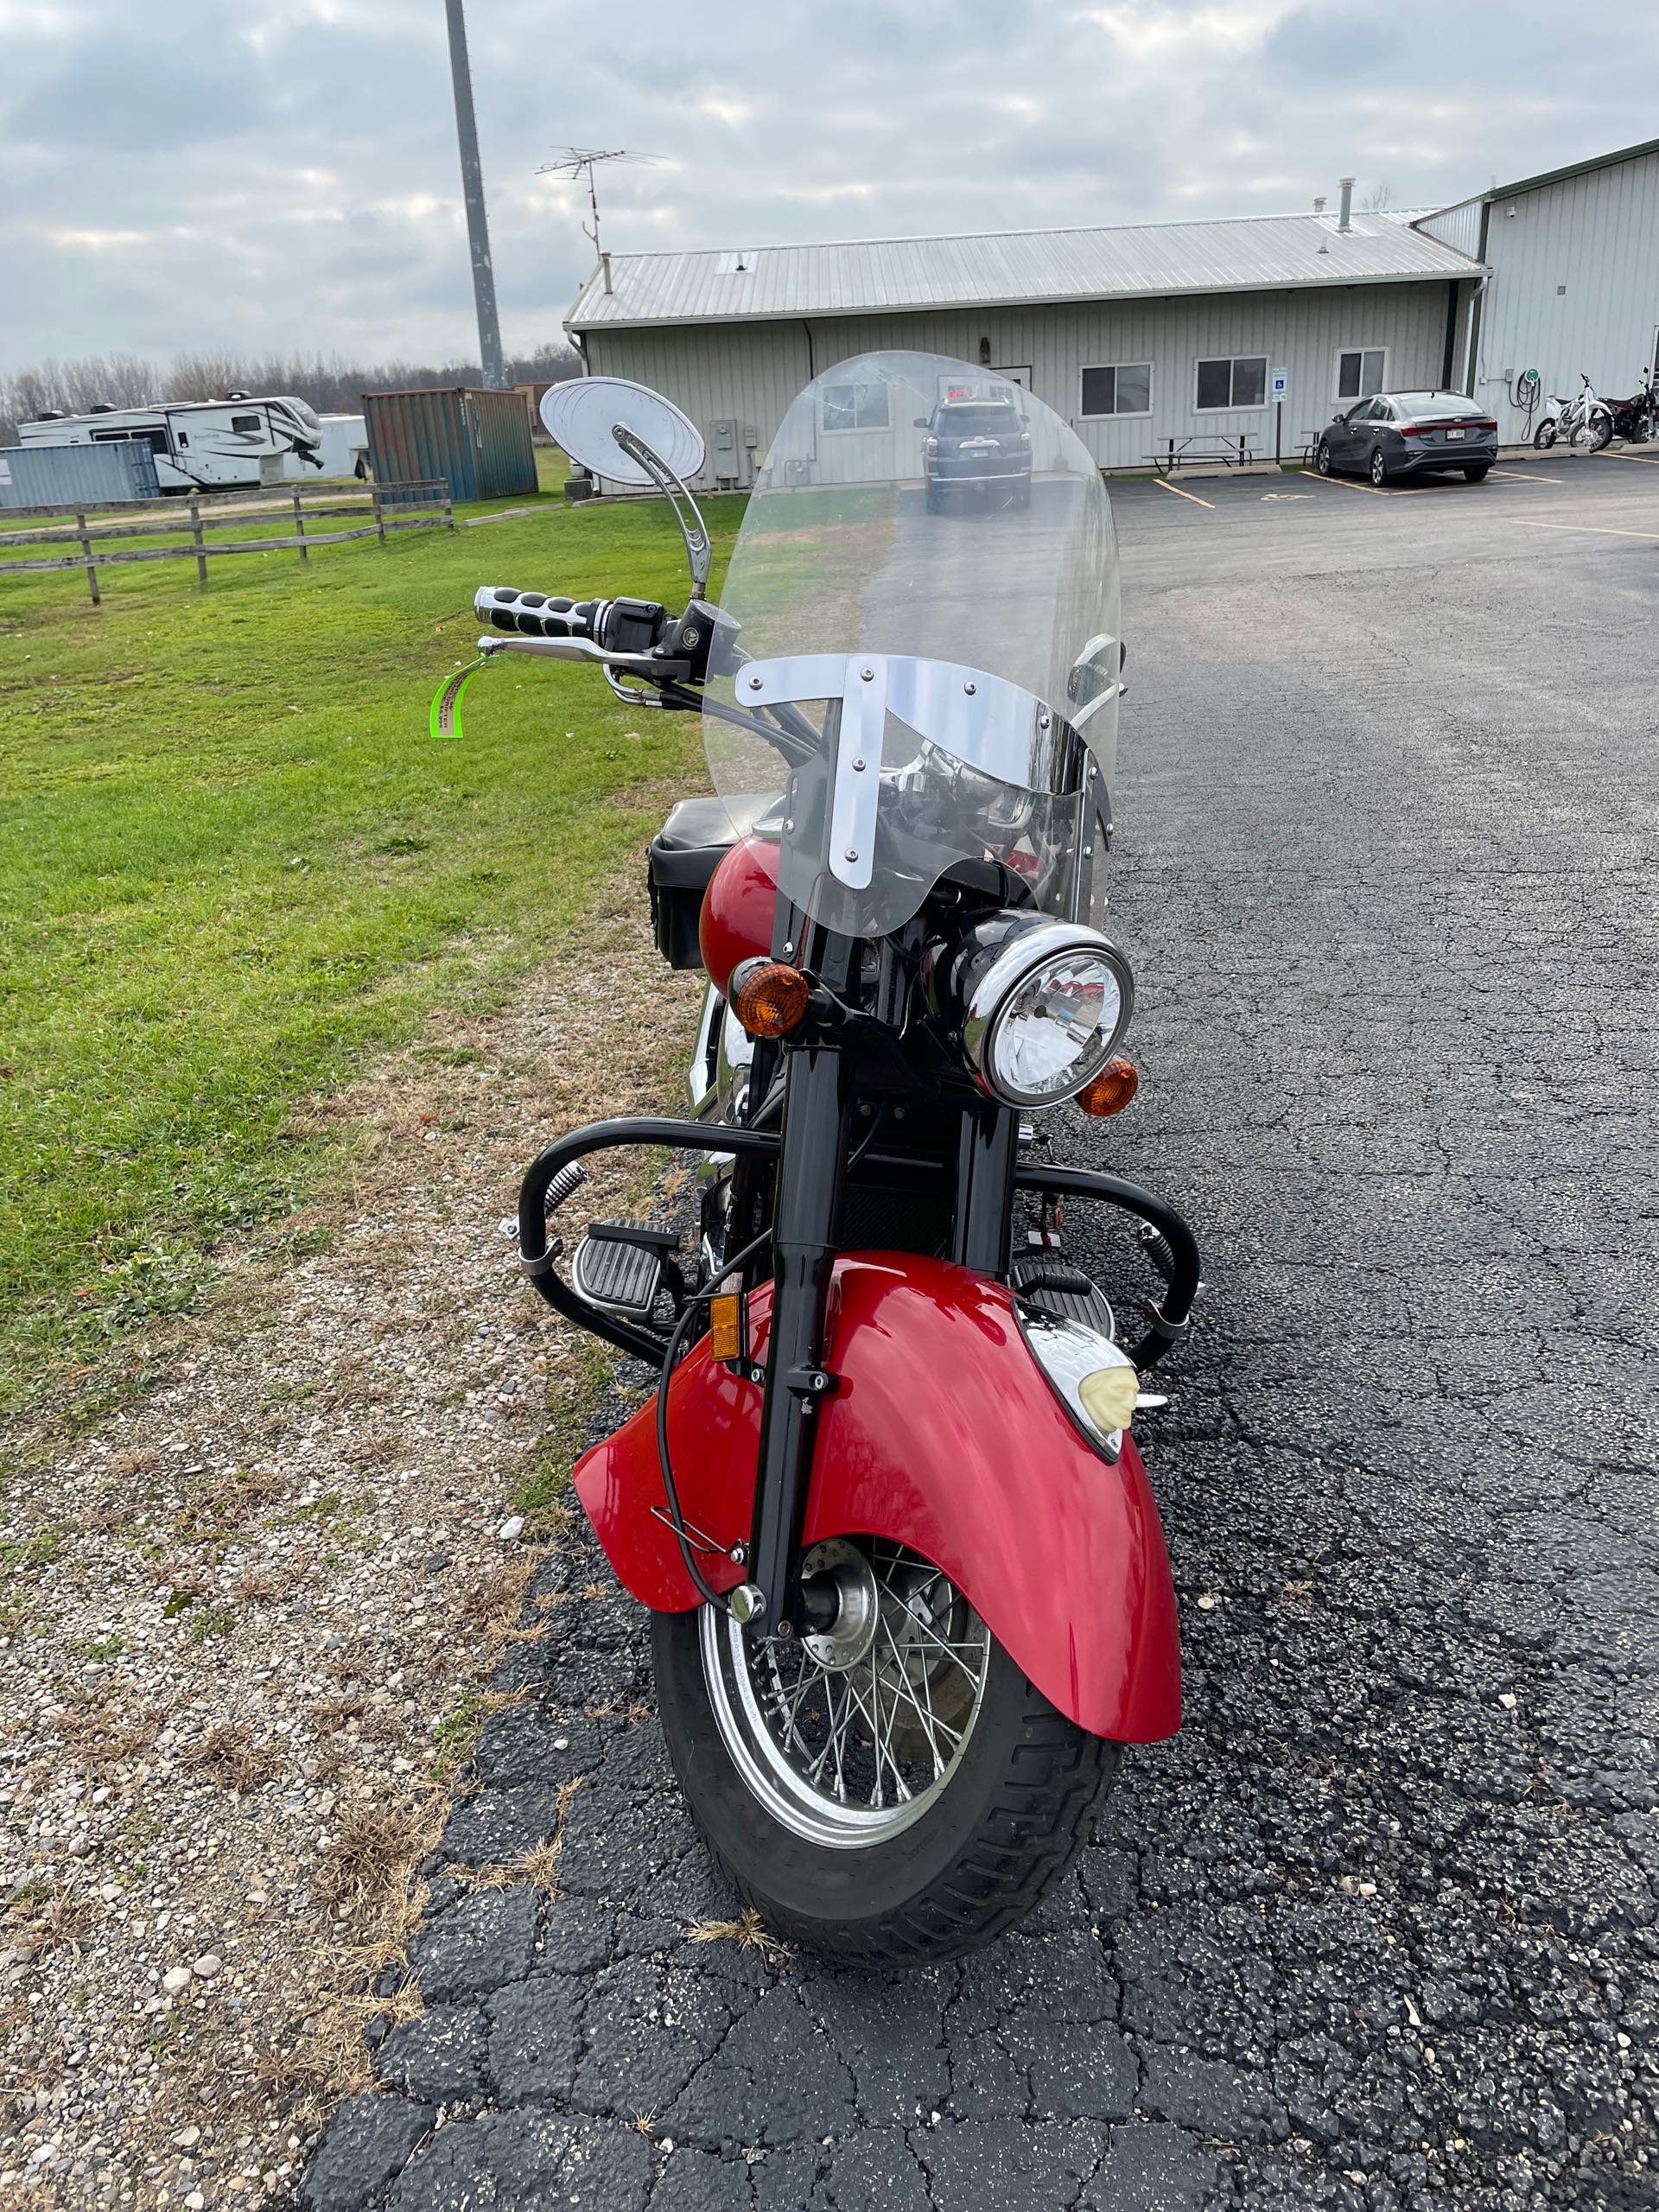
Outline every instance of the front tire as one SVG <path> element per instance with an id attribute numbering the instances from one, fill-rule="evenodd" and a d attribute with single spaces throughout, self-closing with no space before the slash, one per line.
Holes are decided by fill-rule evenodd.
<path id="1" fill-rule="evenodd" d="M 1603 414 L 1594 416 L 1586 427 L 1585 435 L 1588 449 L 1592 453 L 1603 450 L 1611 441 L 1612 427 L 1610 416 Z"/>
<path id="2" fill-rule="evenodd" d="M 1039 1692 L 944 1577 L 917 1554 L 883 1541 L 839 1540 L 814 1550 L 868 1600 L 843 1607 L 830 1637 L 755 1640 L 715 1608 L 652 1617 L 652 1655 L 661 1718 L 672 1763 L 700 1829 L 739 1891 L 782 1937 L 812 1951 L 861 1966 L 919 1966 L 960 1956 L 988 1942 L 1025 1917 L 1072 1866 L 1117 1769 L 1121 1748 L 1076 1727 Z M 838 1649 L 842 1618 L 859 1619 L 870 1639 L 855 1659 L 860 1631 Z"/>
<path id="3" fill-rule="evenodd" d="M 1318 445 L 1316 454 L 1316 470 L 1320 476 L 1331 475 L 1332 466 L 1328 444 L 1322 439 Z"/>

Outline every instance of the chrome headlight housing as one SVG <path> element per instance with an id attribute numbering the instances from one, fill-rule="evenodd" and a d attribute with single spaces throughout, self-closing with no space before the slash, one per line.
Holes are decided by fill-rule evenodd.
<path id="1" fill-rule="evenodd" d="M 1102 933 L 1085 925 L 1015 914 L 1002 916 L 970 931 L 950 962 L 950 984 L 967 1060 L 982 1089 L 1004 1103 L 1028 1109 L 1054 1104 L 1077 1094 L 1108 1061 L 1128 1024 L 1133 1007 L 1133 977 L 1126 958 Z"/>

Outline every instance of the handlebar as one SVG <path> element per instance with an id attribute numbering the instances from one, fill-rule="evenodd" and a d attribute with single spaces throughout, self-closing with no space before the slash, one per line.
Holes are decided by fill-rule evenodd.
<path id="1" fill-rule="evenodd" d="M 568 598 L 511 588 L 483 587 L 476 593 L 473 607 L 476 617 L 496 629 L 533 637 L 575 637 L 601 642 L 600 626 L 608 602 L 596 600 L 578 603 Z"/>

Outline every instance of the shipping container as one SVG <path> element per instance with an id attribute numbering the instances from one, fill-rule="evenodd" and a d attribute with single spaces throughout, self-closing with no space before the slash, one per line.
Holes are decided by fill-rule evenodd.
<path id="1" fill-rule="evenodd" d="M 375 480 L 383 485 L 442 480 L 456 502 L 533 493 L 538 487 L 529 418 L 523 397 L 514 390 L 460 389 L 365 394 L 364 410 L 368 432 L 370 463 Z"/>
<path id="2" fill-rule="evenodd" d="M 35 445 L 0 448 L 0 509 L 84 505 L 90 507 L 136 500 L 153 500 L 161 496 L 155 456 L 149 445 L 141 441 L 124 440 L 105 444 Z"/>

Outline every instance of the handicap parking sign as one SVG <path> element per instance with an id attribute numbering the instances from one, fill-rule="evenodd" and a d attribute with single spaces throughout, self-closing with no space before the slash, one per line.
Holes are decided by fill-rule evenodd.
<path id="1" fill-rule="evenodd" d="M 1275 367 L 1272 372 L 1271 384 L 1272 397 L 1274 403 L 1282 403 L 1287 396 L 1288 384 L 1288 374 L 1287 367 Z"/>

